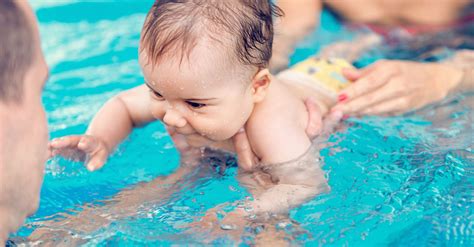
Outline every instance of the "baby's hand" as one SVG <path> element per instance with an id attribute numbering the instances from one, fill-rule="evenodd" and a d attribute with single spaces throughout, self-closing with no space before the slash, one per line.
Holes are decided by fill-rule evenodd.
<path id="1" fill-rule="evenodd" d="M 105 143 L 101 140 L 95 137 L 87 135 L 74 135 L 54 139 L 49 143 L 49 147 L 51 150 L 51 155 L 54 156 L 59 155 L 63 157 L 77 161 L 85 162 L 86 167 L 89 171 L 93 171 L 98 169 L 102 167 L 106 161 L 108 157 L 110 152 Z"/>

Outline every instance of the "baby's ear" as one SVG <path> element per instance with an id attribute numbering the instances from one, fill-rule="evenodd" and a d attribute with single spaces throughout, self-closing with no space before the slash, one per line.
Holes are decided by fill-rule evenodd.
<path id="1" fill-rule="evenodd" d="M 269 86 L 271 81 L 271 74 L 268 69 L 264 69 L 262 70 L 261 70 L 253 77 L 252 82 L 252 95 L 255 103 L 257 103 L 261 101 L 265 98 Z"/>

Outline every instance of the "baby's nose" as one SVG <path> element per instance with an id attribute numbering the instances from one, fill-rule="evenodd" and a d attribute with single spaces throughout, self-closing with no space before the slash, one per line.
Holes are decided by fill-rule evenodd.
<path id="1" fill-rule="evenodd" d="M 164 118 L 163 116 L 163 121 L 166 125 L 174 127 L 181 128 L 185 126 L 187 122 L 184 117 L 182 117 L 180 113 L 173 109 L 168 109 L 165 113 Z"/>

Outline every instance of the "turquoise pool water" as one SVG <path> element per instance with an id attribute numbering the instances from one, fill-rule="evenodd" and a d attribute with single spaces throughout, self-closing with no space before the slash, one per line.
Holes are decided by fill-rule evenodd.
<path id="1" fill-rule="evenodd" d="M 394 118 L 372 117 L 348 119 L 328 140 L 329 146 L 321 151 L 332 190 L 291 211 L 291 222 L 281 227 L 295 245 L 362 246 L 474 246 L 474 171 L 473 108 L 474 98 L 470 93 L 456 96 L 417 112 Z M 137 61 L 137 47 L 141 25 L 152 1 L 38 1 L 32 2 L 39 19 L 44 51 L 51 70 L 51 76 L 44 93 L 44 102 L 48 115 L 51 137 L 83 133 L 94 114 L 107 99 L 120 91 L 139 85 L 143 80 Z M 39 210 L 13 238 L 20 243 L 44 220 L 57 220 L 68 215 L 74 215 L 81 205 L 88 204 L 102 214 L 101 209 L 114 204 L 109 199 L 124 189 L 132 188 L 136 183 L 153 181 L 156 177 L 170 175 L 179 166 L 179 156 L 161 124 L 156 123 L 135 131 L 111 158 L 103 169 L 90 174 L 81 164 L 55 158 L 48 162 Z M 249 194 L 236 180 L 237 170 L 232 159 L 225 160 L 214 157 L 181 183 L 169 185 L 168 192 L 155 195 L 131 214 L 113 218 L 111 223 L 88 232 L 72 231 L 88 245 L 140 245 L 205 244 L 203 236 L 183 229 L 183 225 L 200 217 L 209 209 L 223 203 L 245 199 Z M 472 48 L 472 38 L 467 37 L 464 42 L 453 44 L 440 42 L 441 38 L 429 39 L 439 42 L 424 46 L 415 42 L 375 47 L 362 55 L 356 64 L 362 66 L 382 57 L 424 60 L 436 60 L 449 56 L 455 48 Z M 351 40 L 356 32 L 345 29 L 331 14 L 325 12 L 322 17 L 325 25 L 300 44 L 292 59 L 293 63 L 318 51 L 321 46 L 340 39 Z M 255 229 L 251 229 L 242 236 L 243 245 L 252 244 Z M 220 238 L 211 243 L 217 245 L 231 245 L 232 240 Z M 96 221 L 90 220 L 80 224 L 95 225 Z M 411 52 L 399 52 L 408 46 L 412 48 Z M 227 168 L 223 170 L 221 165 L 227 162 Z"/>

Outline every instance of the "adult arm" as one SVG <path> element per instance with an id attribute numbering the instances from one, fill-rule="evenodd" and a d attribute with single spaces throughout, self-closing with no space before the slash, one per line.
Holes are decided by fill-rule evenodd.
<path id="1" fill-rule="evenodd" d="M 270 69 L 275 73 L 286 68 L 288 64 L 289 57 L 293 51 L 295 44 L 311 32 L 319 23 L 319 18 L 322 7 L 322 0 L 278 0 L 277 5 L 284 11 L 284 16 L 275 21 L 275 33 L 273 47 L 273 54 L 270 63 Z"/>

